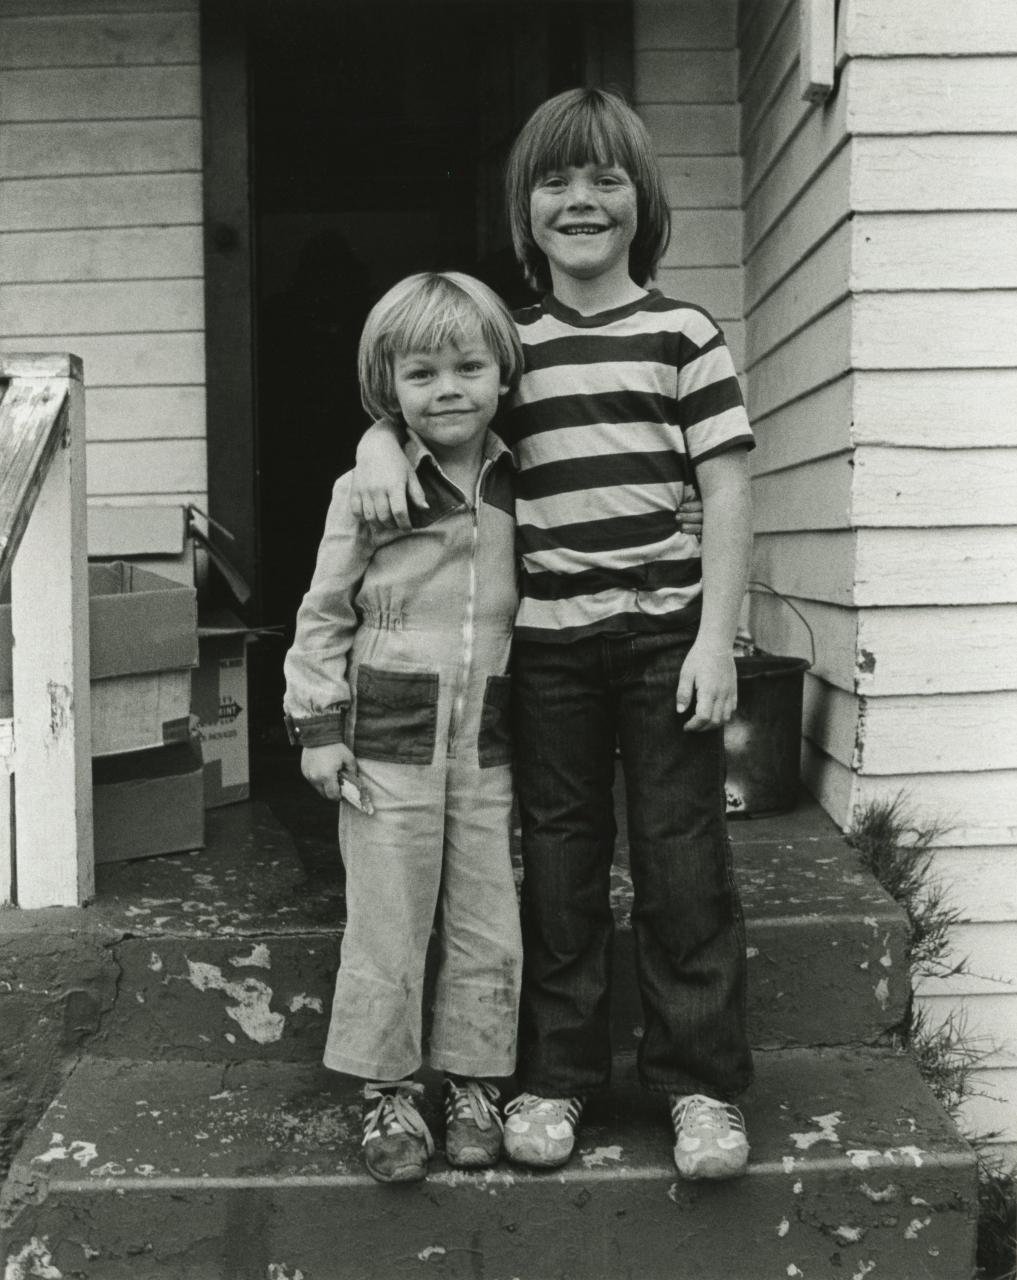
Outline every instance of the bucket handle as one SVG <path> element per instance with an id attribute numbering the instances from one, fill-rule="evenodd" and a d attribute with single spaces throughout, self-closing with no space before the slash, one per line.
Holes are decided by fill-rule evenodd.
<path id="1" fill-rule="evenodd" d="M 814 632 L 808 621 L 796 605 L 786 596 L 768 584 L 762 581 L 750 580 L 747 585 L 749 593 L 765 592 L 770 594 L 778 599 L 788 607 L 801 621 L 805 627 L 809 637 L 811 654 L 810 666 L 814 666 L 816 658 L 816 649 Z"/>

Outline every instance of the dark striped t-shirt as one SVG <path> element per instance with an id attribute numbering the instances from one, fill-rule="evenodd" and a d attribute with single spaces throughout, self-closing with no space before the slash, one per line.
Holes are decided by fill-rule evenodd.
<path id="1" fill-rule="evenodd" d="M 526 358 L 519 393 L 498 427 L 514 450 L 518 466 L 516 514 L 522 563 L 521 600 L 515 633 L 519 638 L 564 641 L 602 632 L 692 631 L 698 625 L 701 591 L 699 540 L 677 530 L 676 511 L 696 464 L 729 449 L 754 445 L 731 357 L 718 326 L 703 309 L 664 297 L 655 289 L 636 302 L 592 316 L 580 315 L 549 295 L 539 304 L 515 314 Z"/>

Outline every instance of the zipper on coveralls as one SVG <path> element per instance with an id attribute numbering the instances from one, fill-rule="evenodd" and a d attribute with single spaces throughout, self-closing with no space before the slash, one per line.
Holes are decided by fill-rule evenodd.
<path id="1" fill-rule="evenodd" d="M 462 630 L 462 657 L 450 721 L 448 740 L 448 752 L 452 754 L 457 733 L 463 717 L 472 664 L 475 629 L 474 625 L 476 588 L 476 556 L 479 537 L 479 514 L 481 489 L 487 472 L 492 464 L 492 459 L 486 459 L 478 477 L 471 514 L 472 522 L 466 608 L 464 614 Z"/>

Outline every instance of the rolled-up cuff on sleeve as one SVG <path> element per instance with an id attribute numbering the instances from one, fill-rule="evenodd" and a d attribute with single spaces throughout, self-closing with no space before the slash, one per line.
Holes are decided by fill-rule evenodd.
<path id="1" fill-rule="evenodd" d="M 288 714 L 283 717 L 291 744 L 309 748 L 331 745 L 344 742 L 346 708 L 341 708 L 334 711 L 307 717 L 296 718 Z"/>

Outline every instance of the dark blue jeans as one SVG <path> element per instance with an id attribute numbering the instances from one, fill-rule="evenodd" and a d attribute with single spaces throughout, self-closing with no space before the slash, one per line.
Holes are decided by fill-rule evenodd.
<path id="1" fill-rule="evenodd" d="M 609 889 L 616 828 L 611 794 L 617 742 L 625 776 L 634 904 L 631 916 L 645 1027 L 638 1054 L 639 1079 L 650 1091 L 700 1092 L 726 1100 L 744 1090 L 752 1076 L 745 1022 L 746 955 L 742 912 L 733 877 L 725 819 L 723 733 L 685 733 L 674 705 L 679 672 L 691 642 L 675 635 L 604 635 L 570 643 L 516 642 L 513 653 L 515 769 L 521 815 L 524 874 L 522 905 L 524 960 L 518 1075 L 523 1089 L 549 1097 L 594 1093 L 609 1084 L 611 1063 L 609 1015 L 613 928 Z"/>

